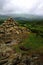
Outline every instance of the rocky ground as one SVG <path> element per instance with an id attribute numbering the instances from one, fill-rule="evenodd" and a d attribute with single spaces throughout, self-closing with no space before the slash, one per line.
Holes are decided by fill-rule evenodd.
<path id="1" fill-rule="evenodd" d="M 18 53 L 14 50 L 16 49 L 14 49 L 10 46 L 15 46 L 20 44 L 20 42 L 21 44 L 23 40 L 27 38 L 29 33 L 31 33 L 28 31 L 30 30 L 25 27 L 20 27 L 18 23 L 11 18 L 9 18 L 9 19 L 4 22 L 4 23 L 0 25 L 0 65 L 43 65 L 43 53 L 42 55 L 39 53 L 30 53 L 32 54 L 26 53 L 22 53 L 18 52 Z M 24 51 L 30 50 L 22 46 L 20 46 L 20 49 Z"/>

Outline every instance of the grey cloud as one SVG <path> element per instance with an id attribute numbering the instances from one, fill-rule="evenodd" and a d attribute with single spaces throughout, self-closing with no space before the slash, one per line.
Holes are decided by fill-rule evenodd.
<path id="1" fill-rule="evenodd" d="M 0 14 L 1 14 L 5 13 L 3 12 L 3 8 L 5 4 L 5 1 L 7 0 L 2 1 L 4 0 L 0 0 Z"/>
<path id="2" fill-rule="evenodd" d="M 3 9 L 4 3 L 5 5 L 5 0 L 3 1 L 4 0 L 0 0 L 0 10 Z"/>
<path id="3" fill-rule="evenodd" d="M 18 5 L 16 6 L 14 5 L 13 7 L 13 3 L 11 6 L 10 1 L 10 0 L 0 0 L 0 14 L 10 14 L 19 13 L 23 13 L 34 14 L 38 14 L 38 15 L 43 13 L 43 8 L 42 10 L 43 6 L 43 5 L 42 6 L 40 9 L 40 5 L 43 4 L 43 3 L 43 0 L 36 0 L 37 1 L 35 5 L 34 3 L 31 9 L 25 9 L 24 11 L 23 7 L 21 10 L 22 5 L 19 9 Z M 15 0 L 13 1 L 15 2 Z M 7 4 L 7 8 L 6 6 Z M 11 0 L 12 1 L 14 0 Z M 15 4 L 16 3 L 14 3 L 14 4 Z M 28 4 L 28 6 L 29 6 L 29 5 Z M 34 0 L 33 0 L 33 1 L 34 1 Z"/>

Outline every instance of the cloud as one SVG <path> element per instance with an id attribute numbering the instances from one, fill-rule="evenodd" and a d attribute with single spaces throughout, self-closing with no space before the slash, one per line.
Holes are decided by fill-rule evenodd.
<path id="1" fill-rule="evenodd" d="M 43 15 L 43 0 L 0 0 L 0 14 L 19 14 L 24 13 L 27 14 L 25 13 L 30 14 Z"/>

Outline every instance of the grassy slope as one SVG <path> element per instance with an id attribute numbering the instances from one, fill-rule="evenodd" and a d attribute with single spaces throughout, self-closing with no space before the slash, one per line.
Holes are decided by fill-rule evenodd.
<path id="1" fill-rule="evenodd" d="M 43 38 L 39 37 L 41 36 L 36 37 L 36 35 L 32 33 L 30 33 L 29 38 L 25 40 L 23 45 L 26 47 L 29 47 L 33 49 L 31 50 L 41 50 L 42 47 L 43 49 Z M 43 50 L 42 49 L 42 51 L 43 51 Z"/>
<path id="2" fill-rule="evenodd" d="M 36 34 L 32 33 L 31 32 L 29 36 L 28 34 L 28 39 L 24 40 L 23 43 L 24 44 L 19 44 L 24 46 L 32 49 L 29 51 L 34 51 L 43 52 L 43 37 L 39 36 L 41 35 L 36 36 Z M 33 23 L 35 22 L 31 23 L 25 23 L 25 25 L 28 29 L 29 28 L 37 30 L 43 32 L 43 22 L 40 22 L 40 24 L 37 24 L 37 22 Z M 18 50 L 19 51 L 20 51 L 19 47 Z M 39 33 L 42 34 L 43 36 L 43 33 Z M 24 27 L 24 24 L 22 24 L 23 25 Z M 39 22 L 38 21 L 38 23 L 39 23 Z M 17 45 L 17 47 L 18 47 L 18 46 Z"/>
<path id="3" fill-rule="evenodd" d="M 30 34 L 27 39 L 26 39 L 20 44 L 13 47 L 16 51 L 16 52 L 27 53 L 31 52 L 32 51 L 38 52 L 42 53 L 43 51 L 43 38 L 39 36 L 37 38 L 35 34 L 31 33 Z M 23 51 L 19 49 L 19 46 L 23 46 L 22 45 L 27 48 L 29 48 L 31 49 L 27 51 Z"/>

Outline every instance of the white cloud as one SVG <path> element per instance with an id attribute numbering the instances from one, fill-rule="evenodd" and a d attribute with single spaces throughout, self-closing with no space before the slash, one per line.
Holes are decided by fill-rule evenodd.
<path id="1" fill-rule="evenodd" d="M 3 0 L 3 2 L 0 2 L 1 4 L 3 4 L 3 6 L 1 5 L 1 10 L 0 13 L 3 13 L 3 14 L 14 14 L 14 13 L 27 13 L 27 14 L 37 14 L 37 15 L 42 15 L 43 14 L 43 0 Z M 2 0 L 0 0 L 0 1 L 2 1 Z M 4 3 L 4 4 L 3 4 Z"/>

